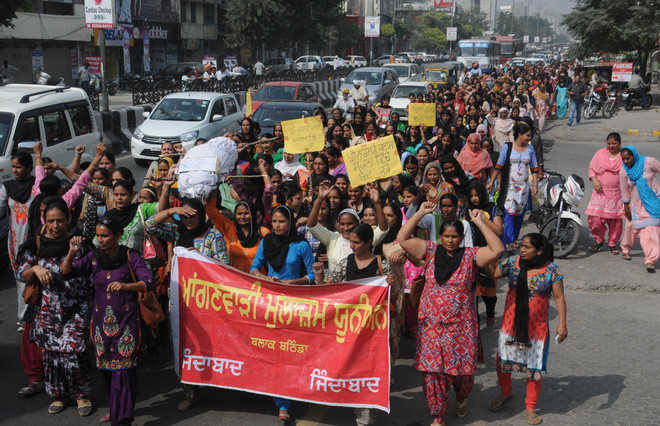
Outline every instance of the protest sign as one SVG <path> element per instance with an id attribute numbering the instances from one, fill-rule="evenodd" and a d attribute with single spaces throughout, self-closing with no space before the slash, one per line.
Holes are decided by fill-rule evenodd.
<path id="1" fill-rule="evenodd" d="M 176 368 L 182 383 L 233 389 L 284 398 L 329 405 L 374 408 L 389 412 L 389 291 L 384 277 L 376 277 L 367 281 L 316 286 L 288 285 L 264 280 L 216 262 L 196 252 L 177 247 L 173 264 L 171 291 L 171 316 Z M 355 354 L 359 354 L 360 362 L 356 362 Z"/>
<path id="2" fill-rule="evenodd" d="M 351 185 L 355 187 L 363 185 L 367 183 L 399 174 L 403 172 L 400 158 L 392 134 L 366 143 L 345 149 L 342 153 Z"/>
<path id="3" fill-rule="evenodd" d="M 323 130 L 323 125 L 320 116 L 314 116 L 310 117 L 305 117 L 298 119 L 283 121 L 282 128 L 284 135 L 284 152 L 294 154 L 321 151 L 325 146 L 325 138 Z"/>
<path id="4" fill-rule="evenodd" d="M 428 127 L 434 127 L 436 123 L 436 103 L 410 103 L 408 106 L 408 126 L 415 126 L 424 125 Z"/>

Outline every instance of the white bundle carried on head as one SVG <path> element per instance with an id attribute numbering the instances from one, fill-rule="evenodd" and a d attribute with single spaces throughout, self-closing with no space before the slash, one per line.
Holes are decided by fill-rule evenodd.
<path id="1" fill-rule="evenodd" d="M 229 174 L 234 170 L 238 157 L 235 141 L 225 137 L 218 137 L 210 140 L 206 143 L 191 148 L 180 162 L 178 169 L 178 191 L 184 197 L 206 199 L 213 190 L 217 188 L 220 175 Z"/>

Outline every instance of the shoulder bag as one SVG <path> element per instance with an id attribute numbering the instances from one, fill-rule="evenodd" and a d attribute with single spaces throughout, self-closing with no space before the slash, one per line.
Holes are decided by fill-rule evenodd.
<path id="1" fill-rule="evenodd" d="M 165 319 L 165 315 L 160 304 L 157 299 L 153 291 L 146 290 L 138 292 L 138 300 L 140 312 L 140 315 L 144 323 L 149 326 L 156 326 Z M 130 260 L 130 252 L 127 253 L 128 259 L 128 266 L 133 282 L 138 282 L 137 278 L 133 270 Z"/>

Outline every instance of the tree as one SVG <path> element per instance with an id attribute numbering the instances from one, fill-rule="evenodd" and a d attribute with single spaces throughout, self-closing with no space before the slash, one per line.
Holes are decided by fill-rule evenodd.
<path id="1" fill-rule="evenodd" d="M 447 40 L 445 31 L 438 28 L 428 27 L 423 30 L 421 38 L 415 43 L 416 49 L 434 52 L 445 50 L 447 45 Z"/>
<path id="2" fill-rule="evenodd" d="M 16 19 L 16 11 L 26 9 L 30 9 L 30 5 L 27 0 L 12 0 L 4 4 L 0 11 L 0 27 L 7 27 L 14 28 L 15 26 L 12 20 Z"/>
<path id="3" fill-rule="evenodd" d="M 564 17 L 563 23 L 568 29 L 569 33 L 581 43 L 583 52 L 599 52 L 620 53 L 635 50 L 639 66 L 645 71 L 648 63 L 649 57 L 656 45 L 658 35 L 660 31 L 660 0 L 648 0 L 644 1 L 628 0 L 607 1 L 603 0 L 577 0 L 577 4 L 573 11 Z"/>
<path id="4" fill-rule="evenodd" d="M 381 37 L 388 38 L 392 37 L 395 33 L 395 30 L 394 25 L 390 24 L 383 24 L 380 29 Z"/>

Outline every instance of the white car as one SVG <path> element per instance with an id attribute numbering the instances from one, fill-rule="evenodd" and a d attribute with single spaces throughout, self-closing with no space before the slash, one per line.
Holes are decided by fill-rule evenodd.
<path id="1" fill-rule="evenodd" d="M 348 61 L 350 67 L 365 67 L 367 66 L 367 62 L 366 58 L 362 56 L 351 55 L 347 57 L 347 61 Z"/>
<path id="2" fill-rule="evenodd" d="M 238 103 L 233 94 L 210 92 L 181 92 L 168 95 L 161 100 L 151 113 L 145 113 L 145 120 L 135 131 L 131 139 L 131 155 L 138 164 L 145 165 L 148 161 L 159 158 L 162 143 L 167 141 L 174 143 L 181 142 L 186 150 L 190 149 L 198 139 L 202 138 L 207 140 L 223 135 L 227 132 L 237 132 L 240 128 L 240 121 L 243 117 Z"/>
<path id="3" fill-rule="evenodd" d="M 32 152 L 32 148 L 38 140 L 43 142 L 43 156 L 51 158 L 56 163 L 68 166 L 71 162 L 77 145 L 86 145 L 87 149 L 81 161 L 91 161 L 100 136 L 90 103 L 84 90 L 79 88 L 26 84 L 9 84 L 0 87 L 0 170 L 0 181 L 13 180 L 11 156 L 21 150 Z"/>
<path id="4" fill-rule="evenodd" d="M 393 91 L 390 101 L 390 105 L 393 109 L 392 112 L 396 112 L 399 114 L 401 121 L 408 121 L 408 112 L 407 107 L 410 102 L 409 95 L 414 93 L 415 97 L 419 93 L 426 94 L 426 83 L 422 82 L 418 82 L 408 81 L 397 86 Z"/>
<path id="5" fill-rule="evenodd" d="M 408 63 L 404 64 L 393 63 L 389 63 L 382 66 L 393 70 L 397 74 L 399 82 L 402 83 L 408 81 L 420 73 L 420 69 L 418 65 L 413 63 L 413 64 Z"/>
<path id="6" fill-rule="evenodd" d="M 323 62 L 320 56 L 309 55 L 305 56 L 302 56 L 296 59 L 294 62 L 296 69 L 301 70 L 320 70 L 323 66 Z"/>
<path id="7" fill-rule="evenodd" d="M 349 65 L 348 61 L 339 57 L 335 55 L 336 56 L 323 56 L 322 59 L 325 65 L 325 66 L 333 68 L 335 67 L 335 60 L 337 63 L 337 68 L 344 67 L 348 66 Z"/>

